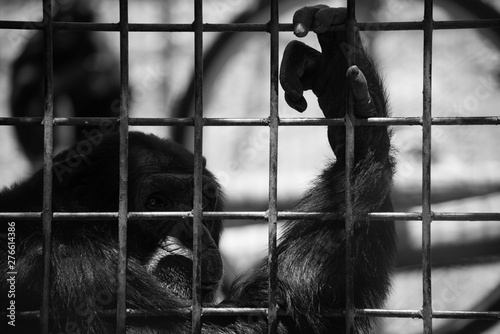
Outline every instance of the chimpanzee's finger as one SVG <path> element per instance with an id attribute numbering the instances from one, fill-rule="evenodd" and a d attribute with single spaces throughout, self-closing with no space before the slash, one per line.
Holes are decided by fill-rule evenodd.
<path id="1" fill-rule="evenodd" d="M 280 71 L 280 82 L 282 87 L 285 92 L 285 100 L 291 107 L 302 113 L 307 107 L 307 103 L 303 96 L 304 90 L 311 89 L 312 85 L 311 78 L 314 77 L 314 73 L 317 67 L 321 54 L 303 43 L 298 41 L 291 41 L 284 50 Z"/>
<path id="2" fill-rule="evenodd" d="M 311 29 L 315 15 L 320 9 L 330 8 L 325 5 L 317 5 L 315 6 L 307 6 L 300 9 L 296 11 L 293 17 L 293 21 L 294 33 L 297 37 L 302 37 L 306 36 Z"/>
<path id="3" fill-rule="evenodd" d="M 283 57 L 280 69 L 280 82 L 282 87 L 285 92 L 285 96 L 291 101 L 297 101 L 301 99 L 303 94 L 304 88 L 299 78 L 305 73 L 305 66 L 304 55 L 302 51 L 302 47 L 306 47 L 303 43 L 296 41 L 291 41 L 286 47 L 283 54 Z"/>
<path id="4" fill-rule="evenodd" d="M 336 25 L 340 25 L 345 23 L 347 19 L 347 8 L 335 8 L 327 7 L 319 10 L 315 13 L 311 28 L 312 31 L 319 34 L 327 32 L 330 27 Z"/>
<path id="5" fill-rule="evenodd" d="M 303 96 L 302 95 L 299 99 L 295 100 L 290 96 L 290 94 L 285 93 L 285 100 L 289 106 L 298 111 L 302 113 L 304 111 L 307 109 L 307 102 Z"/>
<path id="6" fill-rule="evenodd" d="M 366 78 L 360 69 L 356 65 L 352 65 L 347 71 L 346 78 L 347 76 L 347 82 L 352 93 L 353 97 L 355 101 L 355 112 L 356 116 L 363 117 L 372 117 L 377 115 L 376 109 L 372 101 L 369 91 L 368 84 Z"/>

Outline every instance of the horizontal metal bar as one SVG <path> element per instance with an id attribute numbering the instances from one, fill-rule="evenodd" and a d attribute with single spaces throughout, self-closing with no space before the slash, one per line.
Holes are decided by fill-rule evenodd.
<path id="1" fill-rule="evenodd" d="M 268 316 L 268 308 L 229 308 L 202 308 L 202 316 L 239 316 L 243 315 L 258 316 Z M 282 311 L 282 315 L 286 315 L 286 313 Z"/>
<path id="2" fill-rule="evenodd" d="M 500 125 L 500 116 L 487 116 L 483 117 L 438 117 L 432 118 L 432 125 Z M 422 117 L 372 117 L 365 119 L 356 119 L 356 126 L 368 126 L 381 125 L 379 126 L 402 125 L 411 126 L 418 125 L 422 125 Z M 209 118 L 205 117 L 203 120 L 203 126 L 268 126 L 270 123 L 268 118 Z M 345 122 L 344 118 L 335 118 L 331 119 L 319 118 L 279 118 L 279 126 L 343 126 Z M 152 118 L 130 118 L 130 124 L 137 125 L 193 125 L 191 118 L 178 119 Z"/>
<path id="3" fill-rule="evenodd" d="M 19 221 L 30 220 L 41 219 L 42 215 L 41 216 L 41 212 L 14 212 L 10 213 L 0 212 L 0 219 L 5 220 Z"/>
<path id="4" fill-rule="evenodd" d="M 43 122 L 44 118 L 42 117 L 0 117 L 0 125 L 36 125 L 43 126 Z"/>
<path id="5" fill-rule="evenodd" d="M 433 311 L 432 316 L 433 318 L 450 319 L 470 319 L 493 320 L 500 320 L 500 311 L 492 312 L 486 312 L 464 311 Z"/>
<path id="6" fill-rule="evenodd" d="M 219 24 L 203 23 L 203 32 L 269 32 L 269 24 L 247 23 L 235 23 Z M 138 23 L 136 24 L 130 24 L 131 31 L 138 32 L 190 32 L 194 31 L 193 26 L 189 24 L 144 24 Z"/>
<path id="7" fill-rule="evenodd" d="M 120 28 L 119 23 L 97 23 L 63 22 L 52 22 L 53 30 L 64 30 L 87 31 L 114 31 L 118 32 Z M 27 21 L 5 20 L 0 20 L 0 29 L 8 29 L 31 30 L 43 30 L 45 24 L 40 21 Z"/>
<path id="8" fill-rule="evenodd" d="M 446 212 L 432 212 L 431 216 L 433 220 L 439 220 L 448 221 L 452 220 L 463 221 L 489 221 L 500 220 L 500 213 L 468 213 Z"/>
<path id="9" fill-rule="evenodd" d="M 461 29 L 467 29 L 490 28 L 500 28 L 500 19 L 479 19 L 477 20 L 461 20 L 439 21 L 434 21 L 433 26 L 433 30 Z"/>
<path id="10" fill-rule="evenodd" d="M 494 312 L 464 311 L 432 311 L 432 318 L 451 319 L 469 319 L 492 320 L 500 320 L 500 312 Z M 369 317 L 403 318 L 416 318 L 421 319 L 423 318 L 422 311 L 418 310 L 392 310 L 370 309 L 356 309 L 356 316 Z"/>
<path id="11" fill-rule="evenodd" d="M 411 318 L 415 319 L 416 318 L 421 319 L 423 318 L 421 310 L 398 310 L 376 309 L 356 309 L 356 316 L 363 317 L 373 317 L 396 318 Z"/>
<path id="12" fill-rule="evenodd" d="M 431 118 L 432 125 L 439 125 L 443 126 L 448 125 L 500 125 L 500 116 L 486 116 L 484 117 L 435 117 Z M 390 125 L 396 126 L 399 125 L 422 125 L 422 117 L 372 117 L 367 119 L 356 119 L 356 126 Z"/>
<path id="13" fill-rule="evenodd" d="M 500 125 L 500 116 L 493 116 L 491 117 L 435 117 L 431 118 L 432 125 Z"/>
<path id="14" fill-rule="evenodd" d="M 270 122 L 269 118 L 243 118 L 239 119 L 235 118 L 204 118 L 203 121 L 205 126 L 215 126 L 234 125 L 253 126 L 251 125 L 258 126 L 269 126 Z"/>
<path id="15" fill-rule="evenodd" d="M 471 213 L 443 212 L 434 212 L 430 214 L 434 221 L 500 221 L 500 212 L 490 213 L 479 212 Z M 114 219 L 118 218 L 118 212 L 54 212 L 53 217 L 53 221 L 72 220 L 76 221 L 87 220 L 97 220 Z M 268 213 L 263 211 L 239 212 L 229 212 L 203 212 L 203 218 L 210 219 L 217 219 L 268 220 Z M 129 220 L 159 220 L 169 218 L 192 218 L 194 214 L 190 211 L 179 211 L 177 212 L 129 212 L 128 217 Z M 345 218 L 342 214 L 334 213 L 311 212 L 282 211 L 278 213 L 278 219 L 282 220 L 297 219 L 324 219 L 340 220 Z M 368 221 L 409 220 L 422 220 L 422 212 L 374 212 L 367 214 L 366 219 Z M 0 212 L 0 219 L 7 220 L 31 220 L 41 218 L 41 212 L 16 212 L 10 213 L 4 212 Z"/>
<path id="16" fill-rule="evenodd" d="M 459 29 L 469 29 L 492 28 L 500 28 L 500 19 L 478 19 L 476 20 L 461 20 L 439 21 L 433 21 L 433 29 L 436 30 Z M 416 21 L 396 22 L 379 22 L 375 21 L 373 22 L 358 22 L 356 25 L 360 31 L 391 31 L 414 30 L 423 30 L 423 22 Z"/>
<path id="17" fill-rule="evenodd" d="M 422 117 L 372 117 L 365 119 L 356 119 L 356 126 L 422 126 Z M 449 125 L 500 125 L 500 116 L 487 116 L 483 117 L 436 117 L 432 118 L 432 125 L 444 126 Z M 203 126 L 269 126 L 269 118 L 203 118 Z M 60 118 L 54 118 L 53 124 L 56 126 L 67 126 L 71 125 L 88 126 L 119 124 L 119 119 L 110 117 L 82 117 Z M 342 118 L 326 119 L 324 118 L 279 118 L 279 126 L 343 126 L 346 121 Z M 193 126 L 194 122 L 192 118 L 129 118 L 129 125 L 138 126 Z M 0 117 L 0 125 L 43 125 L 43 117 Z"/>
<path id="18" fill-rule="evenodd" d="M 422 310 L 400 310 L 378 309 L 355 309 L 356 316 L 363 317 L 403 318 L 423 319 Z M 459 311 L 433 311 L 432 318 L 449 319 L 467 319 L 496 320 L 500 320 L 500 312 Z M 268 308 L 228 308 L 230 307 L 220 308 L 206 307 L 202 309 L 202 316 L 240 316 L 244 315 L 267 316 Z M 162 317 L 177 316 L 181 314 L 189 315 L 191 311 L 190 308 L 183 308 L 174 312 L 146 311 L 131 309 L 126 310 L 127 317 Z M 23 311 L 16 314 L 19 319 L 38 319 L 40 314 L 39 311 Z M 340 317 L 344 314 L 343 310 L 334 310 L 320 313 L 325 317 Z M 112 317 L 116 316 L 116 310 L 109 310 L 98 313 L 100 317 Z M 287 313 L 283 310 L 278 310 L 278 316 L 287 316 Z M 5 311 L 0 314 L 5 314 Z"/>
<path id="19" fill-rule="evenodd" d="M 216 24 L 205 23 L 203 26 L 203 32 L 268 32 L 269 30 L 268 24 L 246 23 L 238 23 Z M 129 23 L 129 32 L 194 32 L 194 28 L 193 24 L 179 24 L 157 23 Z M 54 22 L 54 29 L 58 30 L 100 31 L 117 31 L 118 24 L 110 23 L 90 23 L 68 22 Z"/>
<path id="20" fill-rule="evenodd" d="M 464 20 L 434 21 L 433 26 L 433 30 L 462 29 L 500 28 L 500 19 L 481 19 L 477 20 Z M 357 28 L 362 31 L 390 31 L 413 30 L 423 30 L 423 22 L 416 21 L 398 22 L 360 22 L 356 23 Z M 266 23 L 235 23 L 219 24 L 205 23 L 203 26 L 203 32 L 269 32 L 269 25 Z M 129 32 L 194 32 L 193 24 L 142 23 L 129 23 Z M 118 23 L 93 23 L 71 22 L 54 22 L 53 25 L 54 30 L 75 31 L 119 31 L 120 27 Z M 44 28 L 44 23 L 37 21 L 16 21 L 0 20 L 0 29 L 41 30 Z M 293 24 L 279 24 L 279 31 L 284 32 L 289 32 L 293 31 Z M 344 26 L 338 26 L 331 30 L 344 30 Z"/>
<path id="21" fill-rule="evenodd" d="M 58 22 L 54 22 L 53 25 L 54 30 L 69 31 L 95 31 L 118 32 L 121 26 L 117 23 Z M 269 24 L 243 23 L 211 24 L 206 22 L 203 26 L 203 32 L 269 32 Z M 129 32 L 194 32 L 193 24 L 178 24 L 156 23 L 129 23 Z M 8 21 L 2 20 L 0 23 L 0 29 L 40 30 L 45 26 L 42 22 L 32 21 Z M 279 26 L 285 31 L 292 31 L 293 27 L 289 24 L 284 24 Z"/>
<path id="22" fill-rule="evenodd" d="M 171 126 L 175 125 L 194 126 L 194 120 L 191 118 L 129 118 L 129 125 L 132 126 Z"/>

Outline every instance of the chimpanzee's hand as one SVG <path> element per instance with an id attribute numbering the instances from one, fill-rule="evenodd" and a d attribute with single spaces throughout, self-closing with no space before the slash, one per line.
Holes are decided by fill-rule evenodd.
<path id="1" fill-rule="evenodd" d="M 345 90 L 346 80 L 355 100 L 355 111 L 358 116 L 363 117 L 376 116 L 377 112 L 372 104 L 367 81 L 362 71 L 356 65 L 348 68 L 346 56 L 350 52 L 356 52 L 361 63 L 366 63 L 366 57 L 357 31 L 355 37 L 355 45 L 350 45 L 347 40 L 347 35 L 345 31 L 329 32 L 329 27 L 345 24 L 347 17 L 347 12 L 345 8 L 332 8 L 322 5 L 301 8 L 293 15 L 294 34 L 299 37 L 305 37 L 310 30 L 316 33 L 322 49 L 321 53 L 298 41 L 293 41 L 288 44 L 284 52 L 280 73 L 280 81 L 285 93 L 285 99 L 291 107 L 302 113 L 307 107 L 307 103 L 303 96 L 305 90 L 312 89 L 319 101 L 320 106 L 327 118 L 340 117 L 345 116 L 345 107 L 346 95 Z"/>

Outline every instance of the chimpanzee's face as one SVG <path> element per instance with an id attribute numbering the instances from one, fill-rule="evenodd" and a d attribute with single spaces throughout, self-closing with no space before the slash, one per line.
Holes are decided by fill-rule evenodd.
<path id="1" fill-rule="evenodd" d="M 129 203 L 130 211 L 148 211 L 169 212 L 192 211 L 194 190 L 193 173 L 194 155 L 178 144 L 160 139 L 156 144 L 145 147 L 131 147 L 130 152 L 134 163 L 130 166 Z M 163 220 L 135 221 L 134 226 L 143 238 L 134 236 L 128 237 L 136 245 L 134 249 L 141 253 L 146 268 L 160 280 L 164 286 L 184 298 L 191 298 L 193 271 L 193 219 L 189 217 L 183 218 L 170 218 Z M 201 267 L 202 296 L 204 301 L 212 301 L 219 288 L 223 273 L 223 265 L 218 246 L 222 225 L 219 220 L 205 220 L 201 226 L 202 242 L 200 246 L 202 250 Z M 222 205 L 220 188 L 210 171 L 204 170 L 203 177 L 203 206 L 206 211 L 219 211 Z"/>

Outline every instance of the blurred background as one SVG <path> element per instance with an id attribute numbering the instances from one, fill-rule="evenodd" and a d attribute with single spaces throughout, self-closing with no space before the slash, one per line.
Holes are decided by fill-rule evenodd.
<path id="1" fill-rule="evenodd" d="M 435 221 L 432 225 L 433 273 L 433 306 L 435 310 L 500 310 L 500 222 Z M 500 31 L 489 29 L 435 30 L 433 39 L 432 114 L 437 117 L 500 116 Z M 439 212 L 500 212 L 500 126 L 433 126 L 432 131 L 432 210 Z M 205 33 L 204 113 L 206 117 L 263 118 L 269 116 L 269 34 L 242 32 L 238 33 Z M 192 33 L 130 32 L 130 55 L 131 117 L 191 117 L 193 95 L 190 87 L 193 75 L 194 37 Z M 111 106 L 119 95 L 119 36 L 117 32 L 60 32 L 55 35 L 55 106 L 59 116 L 117 116 Z M 210 169 L 224 186 L 228 199 L 227 209 L 238 211 L 267 210 L 269 133 L 268 127 L 205 127 L 203 151 Z M 364 44 L 376 61 L 385 79 L 393 117 L 422 116 L 423 35 L 421 31 L 374 32 L 363 33 Z M 0 35 L 0 116 L 33 116 L 41 113 L 43 86 L 41 36 L 33 30 L 2 30 Z M 279 210 L 291 209 L 328 160 L 335 159 L 326 141 L 326 127 L 280 127 L 278 184 Z M 398 222 L 399 252 L 393 290 L 386 307 L 392 309 L 420 309 L 422 305 L 421 250 L 421 222 Z M 398 165 L 394 193 L 395 210 L 403 212 L 421 211 L 422 165 L 422 128 L 418 126 L 393 126 Z M 0 188 L 26 177 L 41 166 L 42 131 L 34 126 L 18 128 L 3 125 L 0 130 Z M 246 269 L 267 252 L 267 225 L 259 221 L 227 221 L 221 247 L 227 262 L 236 273 Z M 204 23 L 228 23 L 233 22 L 266 23 L 269 19 L 268 0 L 204 0 Z M 135 23 L 192 23 L 194 16 L 193 1 L 129 0 L 129 20 Z M 422 0 L 357 0 L 358 22 L 422 21 L 424 5 Z M 119 22 L 118 0 L 55 0 L 58 21 Z M 500 0 L 435 0 L 434 20 L 455 20 L 500 17 Z M 0 20 L 38 21 L 43 17 L 40 0 L 0 0 Z M 492 323 L 434 319 L 436 333 L 500 333 L 500 325 Z M 422 333 L 421 319 L 381 319 L 380 333 Z M 192 130 L 187 127 L 132 127 L 138 130 L 176 139 L 192 149 Z M 280 117 L 322 117 L 315 96 L 307 94 L 309 109 L 302 116 L 287 106 L 280 91 Z M 280 0 L 280 23 L 290 23 L 295 9 L 318 2 L 303 0 Z M 56 150 L 62 150 L 77 139 L 73 128 L 61 126 L 56 128 Z M 281 33 L 279 54 L 293 37 L 292 33 Z M 345 6 L 345 1 L 324 1 L 329 6 Z M 318 49 L 314 35 L 304 41 Z"/>

